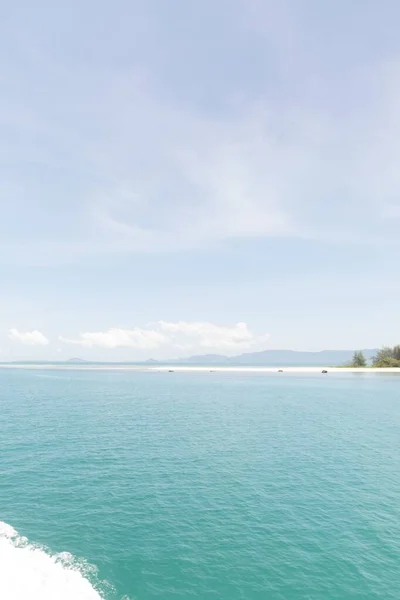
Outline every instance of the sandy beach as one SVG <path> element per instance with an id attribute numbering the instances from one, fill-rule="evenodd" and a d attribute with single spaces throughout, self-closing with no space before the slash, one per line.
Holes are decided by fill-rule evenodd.
<path id="1" fill-rule="evenodd" d="M 328 371 L 328 374 L 386 374 L 384 373 L 400 374 L 400 368 L 350 368 L 322 366 L 282 366 L 278 367 L 250 366 L 222 366 L 204 365 L 200 366 L 184 365 L 155 365 L 149 366 L 145 365 L 113 364 L 43 364 L 1 363 L 0 369 L 50 370 L 77 371 L 134 371 L 182 373 L 210 373 L 214 372 L 223 373 L 276 373 L 280 375 L 287 373 L 296 374 L 303 374 L 320 373 L 324 370 Z"/>
<path id="2" fill-rule="evenodd" d="M 232 372 L 255 373 L 278 373 L 280 370 L 283 373 L 296 373 L 300 374 L 311 373 L 321 373 L 324 369 L 331 373 L 396 373 L 400 374 L 400 368 L 347 368 L 323 366 L 317 367 L 312 366 L 300 367 L 286 366 L 278 367 L 243 367 L 215 366 L 163 366 L 161 367 L 152 367 L 148 370 L 153 370 L 161 372 L 171 371 L 176 372 Z"/>

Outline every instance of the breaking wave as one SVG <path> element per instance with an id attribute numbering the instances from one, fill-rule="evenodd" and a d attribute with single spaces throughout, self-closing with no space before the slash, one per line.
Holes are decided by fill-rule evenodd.
<path id="1" fill-rule="evenodd" d="M 79 562 L 69 553 L 52 554 L 48 549 L 31 543 L 23 537 L 10 525 L 0 522 L 0 599 L 6 600 L 102 600 L 102 597 L 89 580 L 90 574 L 94 579 L 95 573 L 95 568 Z"/>

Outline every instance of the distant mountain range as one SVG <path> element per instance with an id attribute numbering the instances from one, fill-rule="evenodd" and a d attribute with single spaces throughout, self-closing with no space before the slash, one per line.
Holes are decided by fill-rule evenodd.
<path id="1" fill-rule="evenodd" d="M 263 366 L 341 366 L 352 361 L 354 350 L 326 350 L 315 352 L 311 352 L 288 350 L 265 350 L 260 352 L 245 353 L 231 357 L 219 354 L 206 354 L 166 360 L 157 360 L 150 358 L 146 361 L 125 361 L 114 363 L 123 365 L 139 364 L 172 364 L 200 365 Z M 77 357 L 73 357 L 66 361 L 30 361 L 11 361 L 20 364 L 85 364 L 83 363 L 104 365 L 113 364 L 114 362 L 90 361 Z M 378 349 L 364 349 L 363 352 L 368 362 L 378 353 Z"/>
<path id="2" fill-rule="evenodd" d="M 278 366 L 278 365 L 289 366 L 329 366 L 342 365 L 352 360 L 354 350 L 326 350 L 315 352 L 310 352 L 287 350 L 266 350 L 264 351 L 246 353 L 231 357 L 223 355 L 215 354 L 196 355 L 185 358 L 181 358 L 171 361 L 154 361 L 150 359 L 151 362 L 168 362 L 188 364 L 217 364 Z M 367 360 L 371 360 L 378 350 L 374 349 L 365 349 L 363 351 Z"/>

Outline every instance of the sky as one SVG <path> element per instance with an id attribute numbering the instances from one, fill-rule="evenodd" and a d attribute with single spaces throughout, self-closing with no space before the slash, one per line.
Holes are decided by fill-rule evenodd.
<path id="1" fill-rule="evenodd" d="M 0 35 L 0 360 L 64 360 L 76 356 L 91 360 L 134 360 L 169 358 L 207 353 L 235 354 L 274 348 L 302 350 L 372 348 L 400 343 L 400 39 L 398 35 L 400 4 L 394 0 L 334 0 L 201 0 L 85 0 L 57 3 L 50 0 L 15 0 L 2 7 Z"/>

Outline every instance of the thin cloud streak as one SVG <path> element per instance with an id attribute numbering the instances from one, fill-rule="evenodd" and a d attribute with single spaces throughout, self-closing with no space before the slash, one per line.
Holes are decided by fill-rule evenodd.
<path id="1" fill-rule="evenodd" d="M 29 70 L 38 76 L 36 83 L 27 78 L 22 62 L 8 67 L 10 90 L 0 101 L 1 114 L 13 116 L 3 149 L 19 166 L 17 177 L 8 172 L 2 197 L 3 223 L 2 259 L 30 263 L 75 262 L 115 253 L 160 253 L 212 247 L 229 240 L 276 237 L 325 240 L 340 244 L 398 243 L 398 236 L 387 230 L 382 203 L 392 206 L 393 197 L 400 193 L 400 183 L 395 167 L 400 156 L 399 65 L 395 60 L 372 65 L 354 74 L 351 101 L 369 100 L 357 112 L 338 110 L 333 99 L 318 103 L 318 89 L 330 84 L 327 74 L 318 71 L 303 45 L 305 31 L 295 31 L 301 25 L 287 5 L 277 16 L 271 4 L 267 11 L 277 18 L 276 27 L 258 31 L 254 44 L 272 44 L 279 50 L 275 58 L 277 70 L 285 62 L 285 79 L 297 82 L 298 73 L 290 70 L 277 38 L 290 34 L 293 54 L 302 49 L 301 72 L 304 89 L 310 84 L 310 93 L 281 103 L 267 89 L 236 99 L 227 92 L 223 99 L 225 108 L 223 114 L 212 106 L 207 110 L 187 98 L 180 100 L 160 90 L 160 76 L 147 61 L 124 68 L 99 63 L 77 64 L 49 54 L 32 35 L 27 47 L 18 42 L 21 55 L 29 58 Z M 37 226 L 26 231 L 16 224 L 14 208 L 27 210 L 27 197 Z M 11 83 L 16 76 L 23 87 L 34 85 L 22 104 L 13 97 Z M 253 4 L 246 25 L 253 28 L 262 5 Z M 244 8 L 232 13 L 232 27 L 239 27 Z M 67 202 L 68 219 L 60 218 L 56 209 Z M 24 145 L 19 145 L 15 130 L 23 133 Z M 36 176 L 30 173 L 34 156 Z M 343 236 L 343 220 L 347 231 Z"/>
<path id="2" fill-rule="evenodd" d="M 19 342 L 26 345 L 37 346 L 45 346 L 50 343 L 48 339 L 44 336 L 44 334 L 37 330 L 22 332 L 12 327 L 9 331 L 8 338 L 14 342 Z"/>

